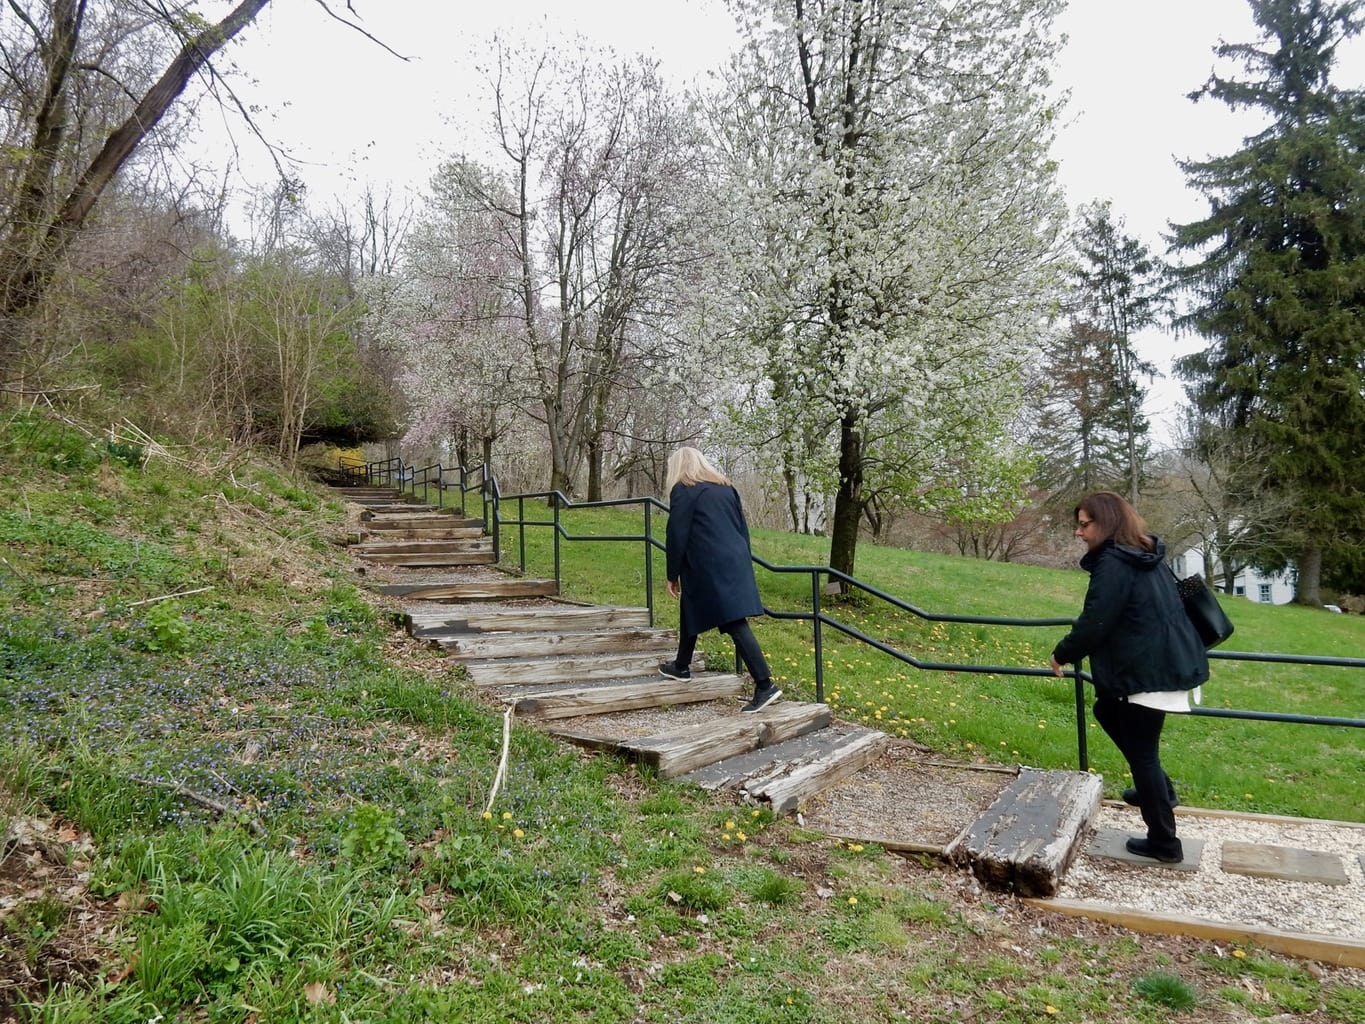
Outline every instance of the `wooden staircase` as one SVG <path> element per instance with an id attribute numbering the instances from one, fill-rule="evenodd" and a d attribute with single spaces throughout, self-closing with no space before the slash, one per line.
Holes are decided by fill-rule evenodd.
<path id="1" fill-rule="evenodd" d="M 829 729 L 833 718 L 827 705 L 784 700 L 757 714 L 741 714 L 738 705 L 751 694 L 752 682 L 731 672 L 705 671 L 696 658 L 692 680 L 663 678 L 656 669 L 676 651 L 677 631 L 650 627 L 647 608 L 577 606 L 548 600 L 527 607 L 464 609 L 457 605 L 415 607 L 404 615 L 409 634 L 440 646 L 465 665 L 470 681 L 485 695 L 568 742 L 618 755 L 654 769 L 663 777 L 690 777 L 708 788 L 738 790 L 785 813 L 794 810 L 803 796 L 850 774 L 878 752 L 886 735 L 858 727 L 854 737 L 830 732 L 828 742 L 793 742 Z M 464 589 L 470 600 L 489 600 L 499 581 L 480 581 Z M 458 600 L 453 582 L 440 587 L 442 601 Z M 525 581 L 508 579 L 508 589 L 519 593 Z M 411 601 L 421 590 L 400 594 Z"/>
<path id="2" fill-rule="evenodd" d="M 565 742 L 627 758 L 666 777 L 682 779 L 712 790 L 732 792 L 781 814 L 793 814 L 836 787 L 856 786 L 859 773 L 875 764 L 892 743 L 878 730 L 835 720 L 828 705 L 784 699 L 756 714 L 740 713 L 740 703 L 751 694 L 752 682 L 731 672 L 708 671 L 695 658 L 691 680 L 666 679 L 657 669 L 676 650 L 676 631 L 651 627 L 647 608 L 582 606 L 559 600 L 553 580 L 525 579 L 501 573 L 480 521 L 468 521 L 449 511 L 402 501 L 396 491 L 377 488 L 338 488 L 338 496 L 364 506 L 362 533 L 350 549 L 360 559 L 392 568 L 391 580 L 412 568 L 443 568 L 440 577 L 371 585 L 402 603 L 406 629 L 413 638 L 437 645 L 465 666 L 469 680 L 482 695 Z M 969 864 L 988 883 L 1044 895 L 1055 890 L 1098 804 L 1094 786 L 1085 787 L 1083 800 L 1070 794 L 1076 773 L 1048 773 L 1024 794 L 970 822 L 942 853 Z M 1025 814 L 1035 830 L 1002 849 L 981 838 L 1001 834 L 1000 814 L 1015 820 Z M 1051 829 L 1061 836 L 1041 859 L 1036 852 Z M 911 803 L 923 794 L 907 793 Z"/>
<path id="3" fill-rule="evenodd" d="M 363 506 L 361 529 L 350 549 L 356 557 L 371 563 L 414 568 L 432 568 L 493 564 L 498 560 L 490 538 L 485 535 L 483 520 L 463 517 L 455 510 L 408 500 L 395 488 L 369 487 L 332 487 L 331 493 L 340 499 Z"/>

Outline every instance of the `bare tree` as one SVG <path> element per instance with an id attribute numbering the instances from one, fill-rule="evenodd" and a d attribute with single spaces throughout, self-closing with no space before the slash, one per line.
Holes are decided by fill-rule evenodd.
<path id="1" fill-rule="evenodd" d="M 168 113 L 198 75 L 250 120 L 250 113 L 226 90 L 210 62 L 253 21 L 271 0 L 241 0 L 218 23 L 209 22 L 189 4 L 146 3 L 138 10 L 100 0 L 41 0 L 28 4 L 5 0 L 12 17 L 0 19 L 0 162 L 0 208 L 5 226 L 0 237 L 0 389 L 22 388 L 30 321 L 44 300 L 63 261 L 100 200 L 126 166 L 162 127 Z M 319 0 L 315 0 L 328 15 L 367 34 Z"/>
<path id="2" fill-rule="evenodd" d="M 5 48 L 14 92 L 21 103 L 10 112 L 5 136 L 22 140 L 26 146 L 9 170 L 8 227 L 0 246 L 0 378 L 12 378 L 23 350 L 25 321 L 44 296 L 61 261 L 103 193 L 208 60 L 249 24 L 270 0 L 243 0 L 220 22 L 189 32 L 192 19 L 166 16 L 151 19 L 181 38 L 181 46 L 162 72 L 141 94 L 136 103 L 90 155 L 83 138 L 72 138 L 73 127 L 84 122 L 78 109 L 86 80 L 109 73 L 118 81 L 121 69 L 101 67 L 98 53 L 87 54 L 88 0 L 49 0 L 28 10 L 9 2 L 22 28 Z"/>
<path id="3" fill-rule="evenodd" d="M 695 142 L 684 109 L 668 93 L 651 63 L 640 61 L 603 65 L 589 53 L 560 64 L 545 54 L 531 57 L 498 47 L 492 72 L 495 141 L 504 169 L 491 180 L 469 180 L 466 196 L 500 219 L 500 245 L 515 259 L 518 330 L 536 406 L 531 414 L 544 425 L 551 455 L 551 488 L 571 492 L 585 456 L 588 462 L 588 495 L 600 496 L 607 440 L 629 408 L 623 397 L 642 385 L 649 366 L 666 360 L 674 343 L 669 323 L 685 294 L 680 282 L 692 257 L 684 227 L 691 213 L 686 197 L 699 186 Z"/>

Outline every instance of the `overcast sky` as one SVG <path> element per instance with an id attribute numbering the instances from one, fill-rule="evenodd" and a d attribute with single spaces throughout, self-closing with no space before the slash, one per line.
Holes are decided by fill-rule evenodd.
<path id="1" fill-rule="evenodd" d="M 438 160 L 469 146 L 483 127 L 475 100 L 478 64 L 494 32 L 527 38 L 573 31 L 623 52 L 652 52 L 673 80 L 685 84 L 722 60 L 735 35 L 721 0 L 501 0 L 455 3 L 420 0 L 354 0 L 366 29 L 411 60 L 401 61 L 327 18 L 315 3 L 272 3 L 232 53 L 257 82 L 243 94 L 267 105 L 267 134 L 289 143 L 314 196 L 322 198 L 367 181 L 421 190 Z M 1055 78 L 1071 97 L 1055 150 L 1071 206 L 1108 198 L 1128 231 L 1163 255 L 1166 225 L 1202 217 L 1206 205 L 1186 185 L 1175 161 L 1232 152 L 1257 124 L 1220 104 L 1191 102 L 1186 95 L 1206 81 L 1215 64 L 1213 49 L 1219 42 L 1251 42 L 1257 36 L 1246 0 L 1073 0 L 1058 25 L 1069 38 Z M 1154 384 L 1148 410 L 1161 434 L 1181 399 L 1179 385 L 1168 380 Z M 1174 355 L 1199 344 L 1153 331 L 1141 339 L 1144 355 L 1164 369 Z M 1339 57 L 1337 85 L 1365 85 L 1365 48 L 1357 39 Z M 235 129 L 245 168 L 261 181 L 270 175 L 258 144 L 244 137 Z"/>

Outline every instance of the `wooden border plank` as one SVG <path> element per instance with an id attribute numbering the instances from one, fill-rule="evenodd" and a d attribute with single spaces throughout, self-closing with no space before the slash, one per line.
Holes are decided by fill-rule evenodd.
<path id="1" fill-rule="evenodd" d="M 1139 911 L 1103 903 L 1066 899 L 1021 898 L 1025 904 L 1067 916 L 1084 918 L 1116 925 L 1145 934 L 1179 935 L 1228 942 L 1250 942 L 1279 953 L 1346 967 L 1365 968 L 1365 941 L 1205 920 L 1186 916 Z"/>

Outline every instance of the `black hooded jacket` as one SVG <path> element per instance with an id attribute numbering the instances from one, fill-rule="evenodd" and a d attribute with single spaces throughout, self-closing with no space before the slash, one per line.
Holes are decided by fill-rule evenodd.
<path id="1" fill-rule="evenodd" d="M 1112 539 L 1084 556 L 1080 566 L 1091 574 L 1082 612 L 1069 633 L 1057 644 L 1052 656 L 1059 664 L 1074 664 L 1089 656 L 1096 692 L 1117 700 L 1139 692 L 1191 690 L 1209 679 L 1207 653 L 1184 610 L 1174 579 L 1164 561 L 1165 545 L 1153 536 L 1152 552 L 1116 544 Z"/>

